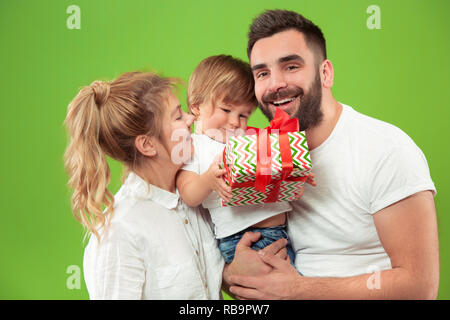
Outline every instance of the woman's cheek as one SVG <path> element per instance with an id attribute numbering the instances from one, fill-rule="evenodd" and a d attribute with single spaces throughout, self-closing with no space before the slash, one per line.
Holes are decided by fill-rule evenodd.
<path id="1" fill-rule="evenodd" d="M 177 129 L 172 132 L 171 146 L 172 144 L 171 153 L 171 159 L 173 163 L 177 165 L 181 165 L 189 161 L 193 154 L 193 147 L 192 142 L 191 135 L 189 130 L 185 128 L 181 129 Z"/>

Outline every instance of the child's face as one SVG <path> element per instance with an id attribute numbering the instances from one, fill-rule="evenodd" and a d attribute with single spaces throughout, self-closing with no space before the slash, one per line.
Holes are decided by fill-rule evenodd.
<path id="1" fill-rule="evenodd" d="M 195 115 L 197 116 L 196 123 L 196 129 L 197 133 L 204 134 L 219 142 L 225 143 L 228 137 L 243 134 L 247 126 L 247 121 L 255 107 L 256 106 L 241 104 L 243 105 L 227 105 L 222 102 L 220 99 L 214 106 L 212 102 L 204 103 L 193 110 Z"/>

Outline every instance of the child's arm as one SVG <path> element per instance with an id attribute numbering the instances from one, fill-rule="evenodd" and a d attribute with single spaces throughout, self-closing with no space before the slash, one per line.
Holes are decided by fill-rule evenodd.
<path id="1" fill-rule="evenodd" d="M 222 199 L 226 201 L 230 200 L 232 196 L 231 189 L 225 182 L 222 177 L 226 173 L 226 169 L 220 169 L 217 163 L 213 162 L 207 171 L 201 175 L 199 175 L 193 172 L 185 170 L 179 170 L 176 179 L 176 184 L 181 197 L 188 206 L 193 207 L 200 205 L 208 196 L 213 190 L 217 192 Z"/>

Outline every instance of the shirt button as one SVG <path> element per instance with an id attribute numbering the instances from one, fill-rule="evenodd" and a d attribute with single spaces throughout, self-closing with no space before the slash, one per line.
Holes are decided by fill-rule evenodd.
<path id="1" fill-rule="evenodd" d="M 187 220 L 186 218 L 184 221 L 185 224 L 188 224 L 189 222 L 188 218 Z"/>
<path id="2" fill-rule="evenodd" d="M 197 256 L 199 255 L 199 251 L 197 250 L 195 251 Z"/>

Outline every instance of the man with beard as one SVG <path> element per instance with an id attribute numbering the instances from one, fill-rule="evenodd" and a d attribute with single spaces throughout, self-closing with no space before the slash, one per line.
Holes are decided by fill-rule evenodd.
<path id="1" fill-rule="evenodd" d="M 292 202 L 294 210 L 289 216 L 288 229 L 296 255 L 295 265 L 301 275 L 289 263 L 280 249 L 284 244 L 281 239 L 276 245 L 256 253 L 249 247 L 260 236 L 256 233 L 247 233 L 236 249 L 235 260 L 225 268 L 224 279 L 230 286 L 230 292 L 239 298 L 260 299 L 436 299 L 439 281 L 439 254 L 436 215 L 433 196 L 436 191 L 423 153 L 406 134 L 394 126 L 361 114 L 351 107 L 336 101 L 331 92 L 334 76 L 332 63 L 327 59 L 325 41 L 321 30 L 310 21 L 295 12 L 280 10 L 265 11 L 254 20 L 249 33 L 248 53 L 255 80 L 255 93 L 264 114 L 271 120 L 278 107 L 299 120 L 301 130 L 305 130 L 317 183 L 317 187 L 306 187 L 302 199 Z"/>

